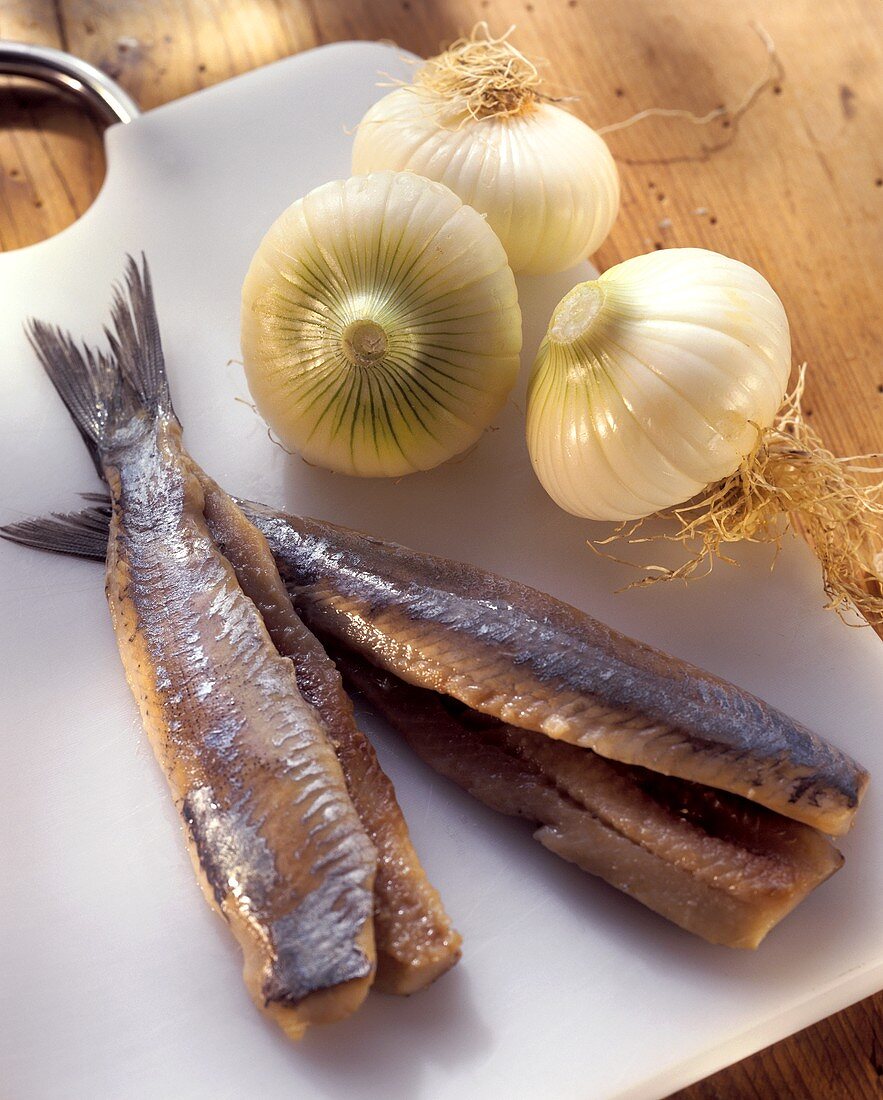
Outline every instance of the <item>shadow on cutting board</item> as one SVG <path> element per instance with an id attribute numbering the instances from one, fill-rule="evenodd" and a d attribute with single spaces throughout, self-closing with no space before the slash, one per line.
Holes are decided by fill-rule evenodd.
<path id="1" fill-rule="evenodd" d="M 425 991 L 408 999 L 372 993 L 366 1005 L 353 1016 L 330 1027 L 316 1028 L 297 1047 L 289 1048 L 289 1056 L 310 1069 L 329 1089 L 345 1087 L 361 1099 L 422 1096 L 421 1083 L 426 1065 L 423 1055 L 415 1058 L 414 1051 L 431 1051 L 433 1060 L 440 1060 L 448 1067 L 480 1061 L 491 1045 L 492 1033 L 484 1020 L 478 1015 L 468 974 L 461 964 Z M 369 1026 L 365 1026 L 365 1014 L 370 1014 Z"/>

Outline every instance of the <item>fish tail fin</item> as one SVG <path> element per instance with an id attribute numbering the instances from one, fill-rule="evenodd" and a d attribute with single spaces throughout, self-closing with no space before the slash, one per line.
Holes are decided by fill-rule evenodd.
<path id="1" fill-rule="evenodd" d="M 106 558 L 111 512 L 109 499 L 90 494 L 86 498 L 94 502 L 89 507 L 78 512 L 54 513 L 50 516 L 0 526 L 0 538 L 22 545 L 61 554 L 103 562 Z"/>
<path id="2" fill-rule="evenodd" d="M 105 329 L 110 348 L 109 354 L 87 346 L 78 346 L 68 332 L 33 319 L 27 327 L 28 337 L 41 363 L 80 431 L 101 474 L 101 455 L 113 447 L 138 419 L 151 422 L 163 415 L 173 415 L 147 261 L 142 255 L 141 268 L 129 255 L 123 285 L 115 289 L 111 313 L 112 327 Z"/>
<path id="3" fill-rule="evenodd" d="M 164 415 L 174 415 L 166 375 L 163 353 L 148 264 L 142 252 L 140 269 L 132 257 L 128 255 L 124 290 L 118 286 L 115 290 L 111 313 L 114 328 L 105 330 L 115 360 L 122 375 L 138 396 L 141 402 L 154 418 Z"/>

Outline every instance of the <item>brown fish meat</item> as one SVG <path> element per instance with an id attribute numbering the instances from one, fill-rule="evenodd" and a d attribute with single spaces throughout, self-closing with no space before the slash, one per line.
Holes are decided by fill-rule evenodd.
<path id="1" fill-rule="evenodd" d="M 406 995 L 423 989 L 457 962 L 460 956 L 461 938 L 453 928 L 439 896 L 425 874 L 413 846 L 391 782 L 382 769 L 372 745 L 356 724 L 353 708 L 334 663 L 294 610 L 264 538 L 252 525 L 244 521 L 239 507 L 210 479 L 199 472 L 205 496 L 205 515 L 213 536 L 235 570 L 243 589 L 256 605 L 278 650 L 294 662 L 298 685 L 305 699 L 317 710 L 340 761 L 353 804 L 378 853 L 374 913 L 377 965 L 374 987 L 384 992 Z"/>
<path id="2" fill-rule="evenodd" d="M 867 772 L 847 755 L 778 710 L 728 682 L 622 634 L 552 596 L 470 565 L 439 558 L 316 520 L 280 514 L 247 502 L 243 510 L 264 534 L 300 615 L 319 638 L 330 638 L 408 683 L 451 696 L 473 709 L 519 727 L 591 750 L 607 758 L 734 793 L 835 836 L 847 832 L 868 782 Z"/>
<path id="3" fill-rule="evenodd" d="M 421 663 L 430 652 L 429 672 L 447 675 L 444 686 L 458 685 L 460 695 L 477 690 L 497 664 L 509 665 L 511 679 L 521 662 L 529 666 L 535 655 L 512 644 L 466 681 L 462 662 L 472 654 L 469 644 L 457 649 L 458 630 L 481 637 L 482 611 L 578 634 L 582 619 L 587 633 L 608 631 L 589 617 L 515 583 L 320 522 L 282 515 L 258 505 L 242 505 L 265 534 L 294 600 L 335 655 L 348 678 L 429 764 L 499 811 L 522 816 L 541 825 L 536 836 L 546 847 L 635 897 L 668 918 L 713 942 L 754 947 L 771 927 L 843 862 L 831 843 L 812 828 L 793 819 L 791 802 L 783 798 L 786 816 L 713 786 L 600 756 L 592 751 L 498 719 L 492 709 L 511 713 L 511 700 L 493 683 L 500 700 L 482 712 L 459 700 L 457 689 L 446 696 L 388 673 L 389 665 L 412 670 L 413 679 L 430 678 Z M 101 500 L 85 512 L 13 525 L 5 534 L 29 545 L 75 555 L 102 558 L 107 519 Z M 755 699 L 761 721 L 771 712 L 819 771 L 833 758 L 844 783 L 854 782 L 857 802 L 867 778 L 861 767 Z M 744 698 L 747 707 L 753 697 L 649 649 L 658 660 Z M 530 617 L 530 600 L 547 601 L 553 613 L 539 624 Z M 444 657 L 433 651 L 446 641 L 449 647 Z M 402 602 L 397 613 L 390 603 L 397 593 Z M 396 621 L 402 632 L 389 642 Z M 413 651 L 404 651 L 405 639 L 412 639 Z"/>
<path id="4" fill-rule="evenodd" d="M 244 593 L 258 608 L 271 639 L 279 652 L 293 660 L 300 692 L 317 713 L 342 766 L 350 797 L 379 857 L 374 884 L 374 925 L 377 965 L 373 987 L 383 992 L 407 995 L 426 987 L 459 960 L 461 940 L 418 859 L 391 782 L 381 767 L 370 742 L 358 728 L 337 669 L 293 609 L 264 539 L 217 484 L 191 462 L 191 468 L 203 490 L 203 512 L 210 534 L 229 563 Z M 110 502 L 99 496 L 102 505 L 92 516 L 101 545 L 85 555 L 106 560 Z M 51 534 L 58 539 L 66 530 L 57 524 Z"/>
<path id="5" fill-rule="evenodd" d="M 348 794 L 341 767 L 318 714 L 300 690 L 294 666 L 273 644 L 259 610 L 242 588 L 230 562 L 218 548 L 204 514 L 205 494 L 199 473 L 184 449 L 168 392 L 148 273 L 130 260 L 124 294 L 115 295 L 109 355 L 78 348 L 66 334 L 38 322 L 31 325 L 30 336 L 41 361 L 80 430 L 111 490 L 112 508 L 106 570 L 108 599 L 125 671 L 150 740 L 184 822 L 192 861 L 206 897 L 225 919 L 243 950 L 245 982 L 255 1003 L 295 1039 L 310 1025 L 350 1014 L 364 999 L 375 972 L 373 893 L 377 855 Z"/>
<path id="6" fill-rule="evenodd" d="M 842 857 L 829 840 L 814 829 L 730 794 L 606 759 L 589 750 L 503 723 L 442 695 L 408 684 L 344 649 L 331 649 L 348 685 L 363 696 L 431 767 L 495 810 L 536 823 L 535 839 L 553 852 L 626 893 L 683 928 L 714 943 L 754 949 L 775 924 L 843 864 Z"/>

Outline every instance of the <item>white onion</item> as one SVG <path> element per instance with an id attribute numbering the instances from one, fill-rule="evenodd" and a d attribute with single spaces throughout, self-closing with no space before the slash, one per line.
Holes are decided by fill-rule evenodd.
<path id="1" fill-rule="evenodd" d="M 638 518 L 681 503 L 735 470 L 757 441 L 758 431 L 771 425 L 784 397 L 790 368 L 790 334 L 784 307 L 766 280 L 749 266 L 713 252 L 689 248 L 658 251 L 625 261 L 567 294 L 555 311 L 533 368 L 528 395 L 527 441 L 535 472 L 551 497 L 568 512 L 593 519 L 618 520 Z"/>
<path id="2" fill-rule="evenodd" d="M 619 208 L 619 178 L 615 163 L 603 139 L 576 116 L 539 98 L 534 89 L 536 70 L 506 40 L 467 40 L 424 65 L 413 84 L 386 95 L 368 111 L 357 129 L 353 151 L 353 171 L 409 170 L 447 185 L 465 202 L 484 215 L 504 245 L 513 271 L 531 273 L 564 271 L 595 251 L 609 234 Z M 482 102 L 492 101 L 485 114 L 467 98 L 475 82 L 475 66 L 485 83 Z M 496 98 L 486 70 L 497 63 L 509 84 L 499 90 Z M 439 64 L 455 56 L 460 68 L 453 70 Z M 450 78 L 451 71 L 464 74 L 462 85 Z M 436 79 L 440 71 L 447 78 L 443 84 Z"/>
<path id="3" fill-rule="evenodd" d="M 269 229 L 253 258 L 242 291 L 242 348 L 248 385 L 259 411 L 283 442 L 312 463 L 357 476 L 396 476 L 437 465 L 474 443 L 501 408 L 518 372 L 522 324 L 514 279 L 501 244 L 483 218 L 446 188 L 409 173 L 384 172 L 325 184 L 289 207 Z"/>

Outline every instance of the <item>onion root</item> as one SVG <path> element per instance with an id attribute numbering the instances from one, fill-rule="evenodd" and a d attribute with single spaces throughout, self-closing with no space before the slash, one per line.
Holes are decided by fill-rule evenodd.
<path id="1" fill-rule="evenodd" d="M 737 564 L 724 552 L 725 545 L 740 541 L 774 544 L 778 550 L 788 532 L 802 534 L 821 563 L 827 606 L 853 625 L 855 610 L 877 631 L 883 631 L 883 469 L 868 463 L 880 463 L 883 455 L 875 454 L 843 458 L 834 455 L 807 422 L 801 408 L 806 367 L 802 365 L 795 386 L 786 397 L 773 425 L 758 433 L 757 442 L 736 471 L 689 502 L 656 514 L 678 524 L 674 533 L 641 534 L 644 519 L 620 523 L 611 537 L 587 543 L 599 555 L 637 568 L 647 574 L 624 588 L 642 587 L 663 580 L 687 580 L 709 574 L 716 560 Z M 623 561 L 605 548 L 617 543 L 640 544 L 660 541 L 680 543 L 692 555 L 676 568 Z"/>
<path id="2" fill-rule="evenodd" d="M 500 37 L 493 37 L 486 22 L 478 22 L 468 36 L 455 41 L 442 53 L 426 61 L 415 76 L 414 87 L 430 91 L 442 98 L 453 115 L 463 114 L 475 120 L 494 117 L 511 117 L 521 115 L 532 108 L 537 98 L 543 98 L 537 90 L 541 80 L 537 66 L 522 54 L 508 39 L 516 27 L 511 27 Z"/>

